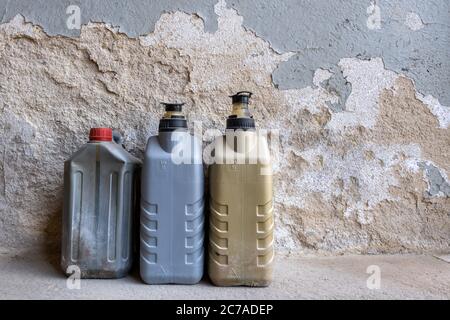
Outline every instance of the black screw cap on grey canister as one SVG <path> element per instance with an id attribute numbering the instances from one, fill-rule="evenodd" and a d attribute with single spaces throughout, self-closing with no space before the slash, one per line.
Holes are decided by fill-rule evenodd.
<path id="1" fill-rule="evenodd" d="M 165 113 L 159 124 L 159 132 L 168 132 L 178 130 L 187 130 L 187 122 L 185 117 L 182 113 L 182 108 L 185 103 L 166 103 L 162 102 L 161 104 L 165 107 Z"/>

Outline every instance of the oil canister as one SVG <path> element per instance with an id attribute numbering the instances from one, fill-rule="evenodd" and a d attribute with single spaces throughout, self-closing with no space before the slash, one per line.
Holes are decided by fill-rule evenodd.
<path id="1" fill-rule="evenodd" d="M 75 270 L 67 267 L 74 266 L 78 267 L 82 278 L 117 278 L 125 276 L 131 268 L 132 260 L 132 226 L 136 209 L 136 186 L 140 165 L 140 161 L 131 155 L 120 145 L 113 141 L 113 131 L 109 128 L 94 128 L 90 130 L 89 142 L 83 146 L 65 162 L 64 171 L 64 201 L 62 225 L 62 245 L 61 266 L 65 273 L 70 274 Z"/>
<path id="2" fill-rule="evenodd" d="M 255 128 L 255 122 L 248 109 L 249 100 L 251 96 L 251 92 L 240 92 L 232 97 L 233 107 L 232 114 L 228 117 L 226 134 L 216 139 L 214 148 L 215 162 L 209 168 L 210 197 L 209 202 L 210 213 L 209 221 L 208 270 L 209 276 L 214 284 L 220 286 L 268 286 L 272 279 L 272 273 L 274 253 L 273 244 L 273 229 L 274 225 L 273 212 L 272 169 L 268 144 L 266 137 L 258 134 Z"/>
<path id="3" fill-rule="evenodd" d="M 200 139 L 189 133 L 186 119 L 182 112 L 182 104 L 175 103 L 171 104 L 165 102 L 165 113 L 160 122 L 158 135 L 150 137 L 146 149 L 142 173 L 141 192 L 140 241 L 140 274 L 144 282 L 151 284 L 173 283 L 178 284 L 195 284 L 202 278 L 204 266 L 204 174 L 202 160 L 202 147 Z"/>

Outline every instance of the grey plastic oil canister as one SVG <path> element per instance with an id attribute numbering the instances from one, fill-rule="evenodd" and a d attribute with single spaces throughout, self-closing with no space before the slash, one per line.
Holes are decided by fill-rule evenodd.
<path id="1" fill-rule="evenodd" d="M 131 267 L 132 261 L 132 232 L 134 216 L 136 209 L 136 189 L 140 165 L 140 161 L 132 156 L 121 146 L 112 140 L 112 130 L 108 128 L 93 128 L 90 134 L 90 141 L 82 147 L 65 162 L 64 173 L 64 198 L 61 267 L 69 275 L 76 271 L 78 266 L 82 278 L 117 278 L 125 276 Z"/>
<path id="2" fill-rule="evenodd" d="M 144 282 L 151 284 L 173 283 L 178 284 L 195 284 L 202 278 L 204 266 L 204 175 L 202 161 L 201 141 L 188 132 L 185 118 L 181 112 L 182 104 L 165 104 L 166 112 L 160 123 L 158 136 L 153 136 L 149 138 L 145 154 L 141 180 L 140 254 L 140 274 Z"/>

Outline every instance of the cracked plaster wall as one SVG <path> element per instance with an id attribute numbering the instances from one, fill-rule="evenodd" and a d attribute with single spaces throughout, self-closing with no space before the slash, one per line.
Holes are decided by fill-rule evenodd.
<path id="1" fill-rule="evenodd" d="M 83 15 L 81 31 L 67 30 L 65 24 L 67 1 L 0 1 L 0 94 L 0 249 L 57 246 L 59 242 L 63 161 L 86 141 L 88 129 L 94 126 L 110 126 L 121 130 L 128 150 L 140 158 L 148 135 L 156 133 L 161 110 L 159 101 L 182 100 L 187 102 L 186 110 L 190 121 L 203 121 L 203 129 L 222 128 L 230 107 L 228 94 L 244 89 L 254 91 L 252 110 L 260 128 L 280 129 L 280 152 L 275 155 L 276 189 L 275 195 L 276 241 L 278 248 L 324 253 L 366 253 L 448 251 L 450 246 L 450 113 L 448 92 L 449 76 L 449 25 L 442 15 L 449 10 L 446 1 L 431 1 L 426 9 L 419 1 L 333 1 L 324 12 L 324 1 L 218 1 L 191 4 L 175 0 L 165 7 L 154 2 L 134 1 L 121 11 L 105 1 L 76 2 L 91 15 Z"/>

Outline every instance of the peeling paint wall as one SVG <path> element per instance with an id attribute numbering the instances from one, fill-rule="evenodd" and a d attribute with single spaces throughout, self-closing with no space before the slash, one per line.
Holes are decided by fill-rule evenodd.
<path id="1" fill-rule="evenodd" d="M 88 129 L 94 126 L 109 126 L 120 129 L 129 151 L 141 158 L 147 137 L 156 132 L 161 110 L 159 101 L 186 100 L 189 121 L 202 121 L 204 130 L 211 128 L 223 129 L 229 110 L 229 94 L 244 89 L 254 91 L 252 110 L 260 128 L 280 128 L 280 152 L 275 155 L 276 189 L 276 241 L 279 248 L 327 253 L 367 253 L 445 251 L 450 249 L 450 100 L 448 93 L 450 72 L 449 5 L 447 1 L 323 1 L 217 1 L 192 4 L 186 1 L 173 1 L 166 5 L 153 1 L 134 1 L 115 8 L 112 1 L 0 1 L 0 169 L 0 247 L 6 249 L 58 245 L 62 202 L 62 181 L 63 161 L 86 141 Z M 81 30 L 67 30 L 67 7 L 74 4 L 81 8 Z"/>

